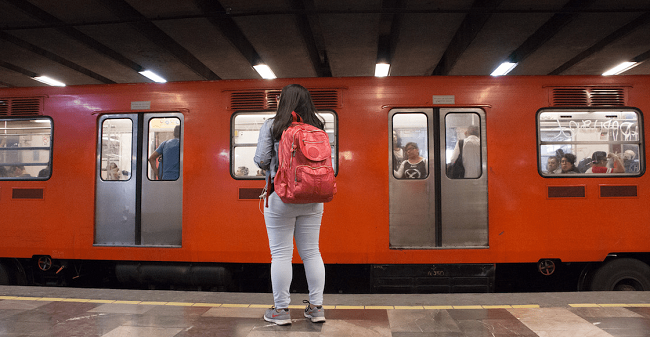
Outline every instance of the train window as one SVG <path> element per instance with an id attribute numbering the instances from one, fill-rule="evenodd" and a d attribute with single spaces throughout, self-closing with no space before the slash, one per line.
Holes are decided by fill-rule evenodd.
<path id="1" fill-rule="evenodd" d="M 149 162 L 147 173 L 149 180 L 157 180 L 174 181 L 178 179 L 180 174 L 180 153 L 181 123 L 179 118 L 173 117 L 168 117 L 164 118 L 151 118 L 149 121 L 149 128 L 148 142 L 149 146 L 147 158 Z"/>
<path id="2" fill-rule="evenodd" d="M 589 176 L 593 174 L 604 174 L 613 173 L 624 176 L 637 175 L 643 171 L 642 134 L 639 115 L 637 111 L 629 109 L 577 110 L 560 110 L 541 110 L 538 115 L 538 135 L 539 171 L 542 176 L 553 177 L 559 177 L 565 174 L 572 174 L 564 177 L 570 177 L 574 174 Z"/>
<path id="3" fill-rule="evenodd" d="M 473 179 L 478 178 L 482 175 L 481 154 L 481 131 L 480 127 L 481 123 L 480 116 L 475 113 L 452 113 L 447 114 L 445 118 L 446 141 L 445 148 L 445 158 L 447 177 L 453 179 Z"/>
<path id="4" fill-rule="evenodd" d="M 133 123 L 131 119 L 124 118 L 105 119 L 102 124 L 101 151 L 101 179 L 112 181 L 129 180 L 131 176 L 132 138 Z"/>
<path id="5" fill-rule="evenodd" d="M 29 180 L 48 179 L 51 174 L 50 170 L 52 141 L 52 121 L 48 118 L 34 118 L 30 119 L 0 119 L 0 180 Z"/>
<path id="6" fill-rule="evenodd" d="M 253 160 L 257 145 L 260 129 L 266 120 L 275 116 L 275 112 L 255 112 L 253 113 L 237 113 L 232 120 L 232 136 L 231 151 L 232 155 L 231 166 L 231 172 L 232 176 L 238 179 L 265 179 L 265 173 L 257 167 Z M 336 173 L 338 170 L 337 160 L 336 127 L 336 117 L 334 113 L 329 111 L 319 111 L 318 113 L 325 122 L 325 130 L 329 136 L 330 144 L 332 147 L 332 163 Z"/>
<path id="7" fill-rule="evenodd" d="M 394 115 L 392 120 L 393 138 L 393 173 L 395 178 L 400 179 L 425 179 L 428 175 L 428 129 L 427 116 L 422 113 L 400 113 Z"/>

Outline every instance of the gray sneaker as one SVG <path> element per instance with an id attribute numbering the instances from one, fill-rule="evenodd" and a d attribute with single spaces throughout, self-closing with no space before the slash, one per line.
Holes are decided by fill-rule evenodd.
<path id="1" fill-rule="evenodd" d="M 317 323 L 318 322 L 325 322 L 326 320 L 324 316 L 324 309 L 320 306 L 314 306 L 313 308 L 308 300 L 303 300 L 303 303 L 306 303 L 307 305 L 304 312 L 304 316 L 311 319 L 311 322 Z"/>
<path id="2" fill-rule="evenodd" d="M 277 309 L 274 307 L 266 310 L 264 317 L 264 320 L 270 322 L 274 323 L 278 325 L 286 325 L 291 324 L 291 319 L 289 309 Z"/>

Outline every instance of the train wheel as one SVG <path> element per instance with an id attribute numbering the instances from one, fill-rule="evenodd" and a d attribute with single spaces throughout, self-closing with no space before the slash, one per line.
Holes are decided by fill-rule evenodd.
<path id="1" fill-rule="evenodd" d="M 622 258 L 607 262 L 597 270 L 593 276 L 590 289 L 594 291 L 645 291 L 650 290 L 650 266 L 638 260 L 630 258 Z"/>

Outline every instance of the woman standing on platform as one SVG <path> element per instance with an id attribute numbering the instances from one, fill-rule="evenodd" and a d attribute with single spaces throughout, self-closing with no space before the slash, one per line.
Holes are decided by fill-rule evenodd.
<path id="1" fill-rule="evenodd" d="M 265 312 L 264 319 L 279 325 L 292 324 L 288 308 L 290 301 L 290 286 L 292 279 L 292 257 L 294 236 L 299 253 L 304 265 L 309 291 L 309 301 L 302 301 L 307 304 L 304 315 L 313 322 L 324 322 L 323 295 L 325 280 L 325 270 L 319 247 L 319 238 L 323 207 L 323 203 L 295 204 L 284 203 L 273 190 L 273 182 L 278 166 L 278 151 L 281 135 L 292 123 L 292 112 L 295 111 L 305 123 L 324 130 L 324 123 L 316 113 L 316 109 L 307 89 L 297 84 L 292 84 L 283 88 L 278 100 L 278 107 L 275 117 L 267 120 L 261 128 L 254 160 L 257 165 L 266 172 L 268 185 L 268 207 L 264 207 L 264 215 L 272 258 L 271 267 L 271 278 L 275 306 Z"/>

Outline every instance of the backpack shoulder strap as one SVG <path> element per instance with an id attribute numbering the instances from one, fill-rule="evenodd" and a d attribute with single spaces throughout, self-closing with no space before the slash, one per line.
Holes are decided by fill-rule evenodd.
<path id="1" fill-rule="evenodd" d="M 294 111 L 292 111 L 292 116 L 293 122 L 302 122 L 302 118 Z"/>

